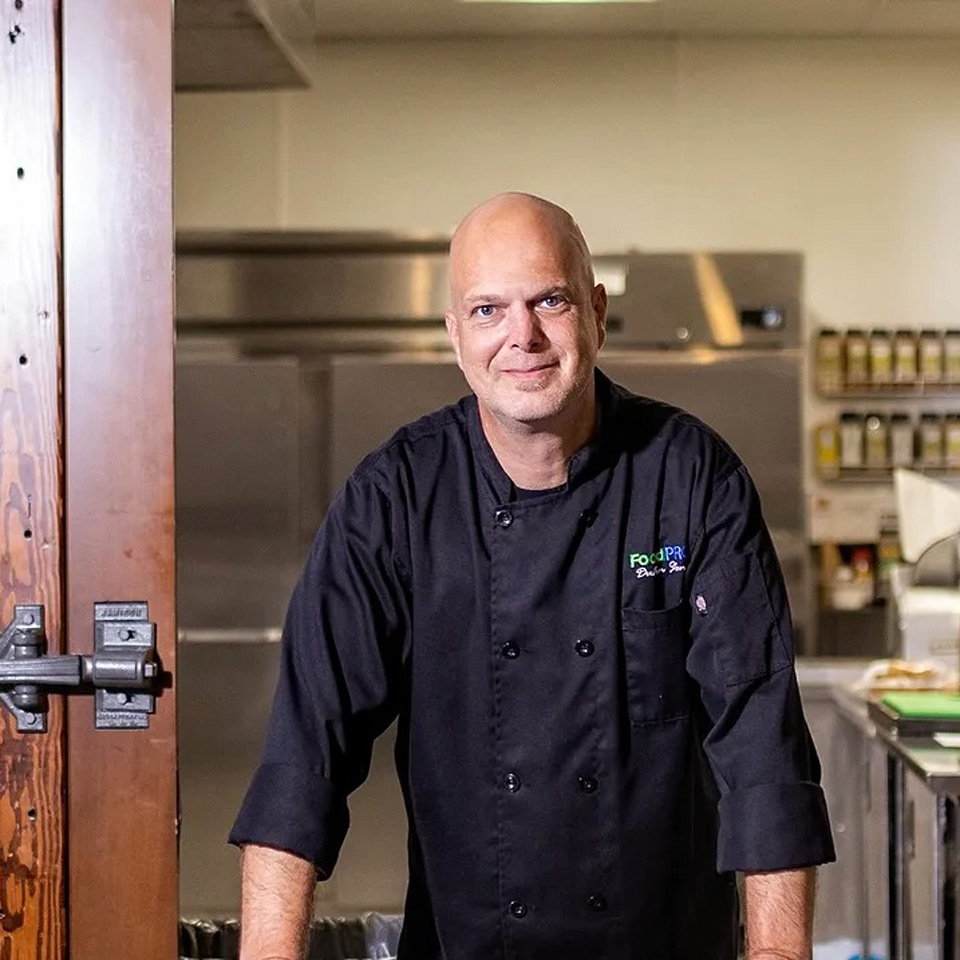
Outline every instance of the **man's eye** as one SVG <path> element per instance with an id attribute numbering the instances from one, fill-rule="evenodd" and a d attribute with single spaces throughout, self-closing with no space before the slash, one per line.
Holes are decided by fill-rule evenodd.
<path id="1" fill-rule="evenodd" d="M 473 314 L 484 319 L 492 318 L 495 314 L 496 310 L 495 306 L 490 304 L 483 304 L 474 308 Z"/>
<path id="2" fill-rule="evenodd" d="M 556 295 L 545 297 L 540 301 L 544 307 L 553 308 L 560 306 L 565 302 L 562 296 Z"/>

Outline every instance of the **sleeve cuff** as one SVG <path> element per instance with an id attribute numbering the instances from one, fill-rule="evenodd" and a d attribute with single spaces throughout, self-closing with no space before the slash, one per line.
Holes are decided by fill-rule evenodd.
<path id="1" fill-rule="evenodd" d="M 230 843 L 239 846 L 249 843 L 286 851 L 314 863 L 322 880 L 331 875 L 347 830 L 349 819 L 346 797 L 332 782 L 304 768 L 285 764 L 263 764 L 257 769 L 228 839 Z"/>
<path id="2" fill-rule="evenodd" d="M 753 871 L 793 869 L 831 862 L 836 859 L 824 794 L 817 783 L 802 782 L 773 783 L 735 790 L 721 798 L 719 806 L 720 825 L 717 858 L 719 871 Z"/>

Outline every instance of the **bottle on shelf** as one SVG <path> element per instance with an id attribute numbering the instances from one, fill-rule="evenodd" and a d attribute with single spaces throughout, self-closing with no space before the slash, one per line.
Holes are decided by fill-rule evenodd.
<path id="1" fill-rule="evenodd" d="M 893 343 L 893 379 L 895 383 L 902 385 L 914 385 L 918 379 L 918 345 L 917 338 L 912 330 L 902 329 L 895 332 Z"/>
<path id="2" fill-rule="evenodd" d="M 844 354 L 845 358 L 845 383 L 848 388 L 855 389 L 865 387 L 869 382 L 868 343 L 866 333 L 860 330 L 851 330 L 846 333 Z"/>
<path id="3" fill-rule="evenodd" d="M 840 468 L 844 470 L 864 468 L 864 423 L 862 415 L 852 412 L 845 412 L 840 415 Z"/>
<path id="4" fill-rule="evenodd" d="M 893 341 L 888 330 L 878 328 L 871 331 L 869 338 L 869 353 L 870 383 L 874 386 L 888 386 L 893 380 Z"/>
<path id="5" fill-rule="evenodd" d="M 920 466 L 925 468 L 938 469 L 943 466 L 944 455 L 944 421 L 937 413 L 922 413 L 920 419 L 919 456 Z"/>
<path id="6" fill-rule="evenodd" d="M 943 382 L 954 385 L 960 384 L 960 330 L 952 329 L 945 332 L 943 340 Z"/>
<path id="7" fill-rule="evenodd" d="M 840 392 L 843 387 L 843 362 L 842 358 L 843 344 L 843 339 L 835 329 L 823 329 L 818 332 L 816 350 L 816 381 L 818 391 L 823 394 L 830 394 Z"/>
<path id="8" fill-rule="evenodd" d="M 904 413 L 894 413 L 890 419 L 890 462 L 892 467 L 913 467 L 915 459 L 915 429 L 913 421 L 910 416 Z"/>
<path id="9" fill-rule="evenodd" d="M 864 425 L 864 464 L 868 469 L 883 470 L 888 466 L 888 427 L 886 417 L 881 414 L 872 413 L 866 415 Z"/>
<path id="10" fill-rule="evenodd" d="M 820 477 L 824 479 L 836 479 L 840 473 L 840 443 L 839 428 L 837 422 L 821 423 L 816 430 L 816 454 L 817 470 Z"/>
<path id="11" fill-rule="evenodd" d="M 960 413 L 951 413 L 946 416 L 944 426 L 944 466 L 949 469 L 960 469 Z"/>
<path id="12" fill-rule="evenodd" d="M 919 373 L 924 384 L 939 384 L 943 382 L 944 374 L 944 347 L 943 338 L 938 331 L 930 329 L 921 330 L 919 341 Z"/>

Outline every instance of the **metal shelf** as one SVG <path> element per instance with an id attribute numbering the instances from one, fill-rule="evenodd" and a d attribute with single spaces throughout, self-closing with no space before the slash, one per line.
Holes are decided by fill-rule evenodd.
<path id="1" fill-rule="evenodd" d="M 820 398 L 826 400 L 887 400 L 960 399 L 960 384 L 918 384 L 897 386 L 891 385 L 872 387 L 868 386 L 838 391 L 824 391 L 817 388 L 816 395 Z"/>
<path id="2" fill-rule="evenodd" d="M 844 469 L 838 476 L 824 476 L 818 473 L 817 480 L 825 484 L 842 483 L 891 483 L 893 478 L 893 468 L 878 468 L 872 469 Z M 960 468 L 926 468 L 919 466 L 910 466 L 905 469 L 928 476 L 940 479 L 953 479 L 960 480 Z"/>

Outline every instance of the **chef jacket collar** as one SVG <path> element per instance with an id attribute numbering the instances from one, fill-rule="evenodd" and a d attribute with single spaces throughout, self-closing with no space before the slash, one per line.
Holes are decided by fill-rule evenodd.
<path id="1" fill-rule="evenodd" d="M 595 475 L 609 460 L 614 434 L 615 413 L 619 402 L 617 389 L 610 379 L 596 368 L 594 372 L 598 420 L 597 428 L 589 441 L 573 454 L 568 464 L 568 474 L 566 492 L 571 492 Z M 470 397 L 468 409 L 468 426 L 471 442 L 480 462 L 482 469 L 493 489 L 495 500 L 502 504 L 514 499 L 515 486 L 504 470 L 491 447 L 482 427 L 476 395 Z"/>

